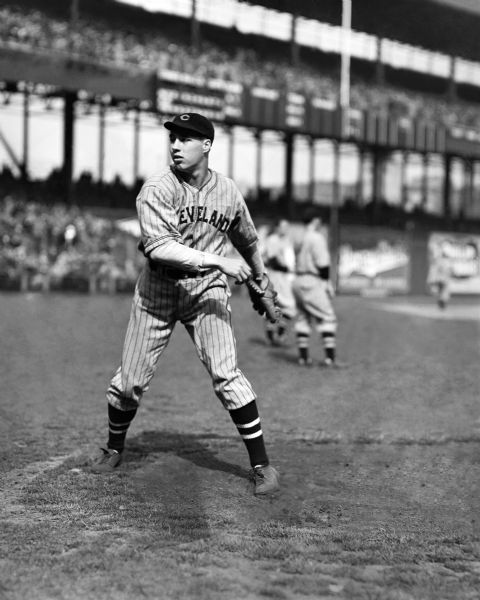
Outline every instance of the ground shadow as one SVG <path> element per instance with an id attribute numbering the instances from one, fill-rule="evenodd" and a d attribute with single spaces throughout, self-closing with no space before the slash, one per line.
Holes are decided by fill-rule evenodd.
<path id="1" fill-rule="evenodd" d="M 296 355 L 288 352 L 288 349 L 282 348 L 271 348 L 270 355 L 275 362 L 283 362 L 289 364 L 294 365 L 298 367 L 298 360 Z"/>
<path id="2" fill-rule="evenodd" d="M 286 343 L 270 344 L 265 338 L 257 337 L 249 337 L 248 342 L 253 345 L 260 346 L 268 349 L 270 356 L 275 360 L 279 360 L 293 364 L 297 364 L 297 356 L 290 344 Z"/>
<path id="3" fill-rule="evenodd" d="M 266 337 L 260 337 L 254 336 L 256 337 L 249 337 L 248 340 L 249 343 L 255 345 L 259 346 L 270 347 L 270 343 L 264 338 Z"/>
<path id="4" fill-rule="evenodd" d="M 248 471 L 240 466 L 228 462 L 217 457 L 215 446 L 219 448 L 231 438 L 204 434 L 193 434 L 173 432 L 161 430 L 145 431 L 129 439 L 128 452 L 130 457 L 140 459 L 146 455 L 160 453 L 169 453 L 185 459 L 202 468 L 228 473 L 244 479 L 249 479 Z"/>

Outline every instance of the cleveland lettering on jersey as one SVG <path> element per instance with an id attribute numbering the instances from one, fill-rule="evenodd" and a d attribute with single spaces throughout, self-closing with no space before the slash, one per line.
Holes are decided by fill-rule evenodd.
<path id="1" fill-rule="evenodd" d="M 203 222 L 211 225 L 222 232 L 226 232 L 230 225 L 230 221 L 223 213 L 219 213 L 215 209 L 210 212 L 208 211 L 208 207 L 204 205 L 198 206 L 188 206 L 182 209 L 179 213 L 179 224 L 183 225 L 196 222 Z"/>

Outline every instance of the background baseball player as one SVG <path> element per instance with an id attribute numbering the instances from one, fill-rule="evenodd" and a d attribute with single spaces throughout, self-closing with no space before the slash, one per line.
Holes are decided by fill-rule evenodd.
<path id="1" fill-rule="evenodd" d="M 264 265 L 257 247 L 257 233 L 243 198 L 233 181 L 208 168 L 209 154 L 214 137 L 214 127 L 208 119 L 197 113 L 185 113 L 166 123 L 169 135 L 172 164 L 162 172 L 146 181 L 137 198 L 137 210 L 141 228 L 141 246 L 147 260 L 136 286 L 120 365 L 107 390 L 109 433 L 106 448 L 102 448 L 92 467 L 95 472 L 113 471 L 121 462 L 127 430 L 133 419 L 143 395 L 148 389 L 159 359 L 167 345 L 177 320 L 184 324 L 194 344 L 200 359 L 210 374 L 215 393 L 229 413 L 246 446 L 252 467 L 256 494 L 267 494 L 279 489 L 278 473 L 268 462 L 255 395 L 251 385 L 237 365 L 236 345 L 231 321 L 230 294 L 227 275 L 244 283 L 251 276 L 261 285 L 263 281 Z M 228 238 L 242 256 L 230 258 L 223 255 Z M 192 413 L 196 399 L 192 398 Z"/>
<path id="2" fill-rule="evenodd" d="M 339 366 L 336 360 L 336 342 L 337 318 L 332 303 L 334 292 L 333 286 L 330 280 L 330 256 L 327 241 L 322 231 L 322 222 L 320 218 L 310 214 L 304 220 L 306 227 L 300 250 L 297 257 L 297 275 L 293 283 L 293 292 L 296 300 L 297 312 L 295 328 L 298 351 L 298 364 L 303 365 L 311 365 L 312 361 L 309 350 L 312 328 L 320 334 L 326 356 L 319 365 L 330 367 Z"/>
<path id="3" fill-rule="evenodd" d="M 440 248 L 433 253 L 430 267 L 427 276 L 427 283 L 433 296 L 435 297 L 438 307 L 443 310 L 447 307 L 451 294 L 450 284 L 452 273 L 451 265 L 449 260 L 443 253 Z"/>
<path id="4" fill-rule="evenodd" d="M 280 344 L 285 341 L 289 322 L 294 318 L 296 310 L 292 287 L 293 280 L 295 276 L 295 250 L 289 235 L 290 225 L 288 219 L 280 219 L 273 226 L 263 243 L 262 255 L 270 280 L 278 295 L 277 300 L 283 316 L 275 323 L 266 320 L 266 335 L 269 342 L 273 345 Z"/>

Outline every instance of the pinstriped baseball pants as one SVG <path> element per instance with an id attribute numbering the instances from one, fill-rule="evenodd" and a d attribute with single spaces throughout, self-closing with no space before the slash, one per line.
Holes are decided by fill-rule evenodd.
<path id="1" fill-rule="evenodd" d="M 143 395 L 148 389 L 159 359 L 167 345 L 177 321 L 181 321 L 185 326 L 195 346 L 198 355 L 210 375 L 215 393 L 227 410 L 238 409 L 256 398 L 252 386 L 238 367 L 236 345 L 231 319 L 230 297 L 231 293 L 225 276 L 218 272 L 201 277 L 178 280 L 167 279 L 156 274 L 147 265 L 137 281 L 123 348 L 121 364 L 112 379 L 106 394 L 108 402 L 120 410 L 129 410 L 137 407 Z"/>

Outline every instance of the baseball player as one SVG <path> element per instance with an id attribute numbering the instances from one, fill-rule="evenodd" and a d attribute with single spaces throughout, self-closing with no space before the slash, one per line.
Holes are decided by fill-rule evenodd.
<path id="1" fill-rule="evenodd" d="M 271 345 L 281 344 L 285 341 L 289 322 L 294 318 L 296 312 L 295 301 L 292 290 L 292 285 L 295 274 L 295 252 L 294 247 L 289 237 L 289 222 L 285 219 L 279 219 L 274 225 L 271 231 L 264 241 L 262 256 L 270 279 L 278 295 L 277 300 L 282 313 L 282 318 L 277 322 L 266 321 L 266 336 Z"/>
<path id="2" fill-rule="evenodd" d="M 113 377 L 107 391 L 109 431 L 106 447 L 101 449 L 92 466 L 93 471 L 99 473 L 111 472 L 121 464 L 126 434 L 144 394 L 148 389 L 158 362 L 169 341 L 177 320 L 184 325 L 193 342 L 199 357 L 210 375 L 215 393 L 229 413 L 248 451 L 256 495 L 269 494 L 279 489 L 279 474 L 268 462 L 255 393 L 250 383 L 237 365 L 236 343 L 232 327 L 228 275 L 238 282 L 246 282 L 249 277 L 261 282 L 264 272 L 264 265 L 257 247 L 257 233 L 243 197 L 232 180 L 209 168 L 209 154 L 214 138 L 214 127 L 208 119 L 197 113 L 184 113 L 165 123 L 169 136 L 172 165 L 145 182 L 136 200 L 137 211 L 141 229 L 141 247 L 146 257 L 145 266 L 137 281 L 120 366 Z M 241 255 L 227 258 L 224 253 L 228 238 Z"/>
<path id="3" fill-rule="evenodd" d="M 432 254 L 432 260 L 427 277 L 427 284 L 429 287 L 432 294 L 436 300 L 438 306 L 442 311 L 447 307 L 451 294 L 450 286 L 451 274 L 451 267 L 450 262 L 440 249 L 437 254 Z"/>
<path id="4" fill-rule="evenodd" d="M 298 363 L 303 366 L 313 365 L 309 350 L 312 327 L 320 334 L 326 357 L 320 362 L 320 366 L 331 367 L 343 366 L 336 361 L 336 342 L 337 320 L 332 303 L 334 292 L 330 277 L 330 256 L 326 239 L 322 232 L 322 222 L 320 218 L 314 215 L 307 215 L 304 221 L 306 226 L 305 233 L 300 250 L 297 257 L 297 274 L 293 284 L 293 291 L 297 308 L 297 315 L 295 328 L 298 351 Z"/>

